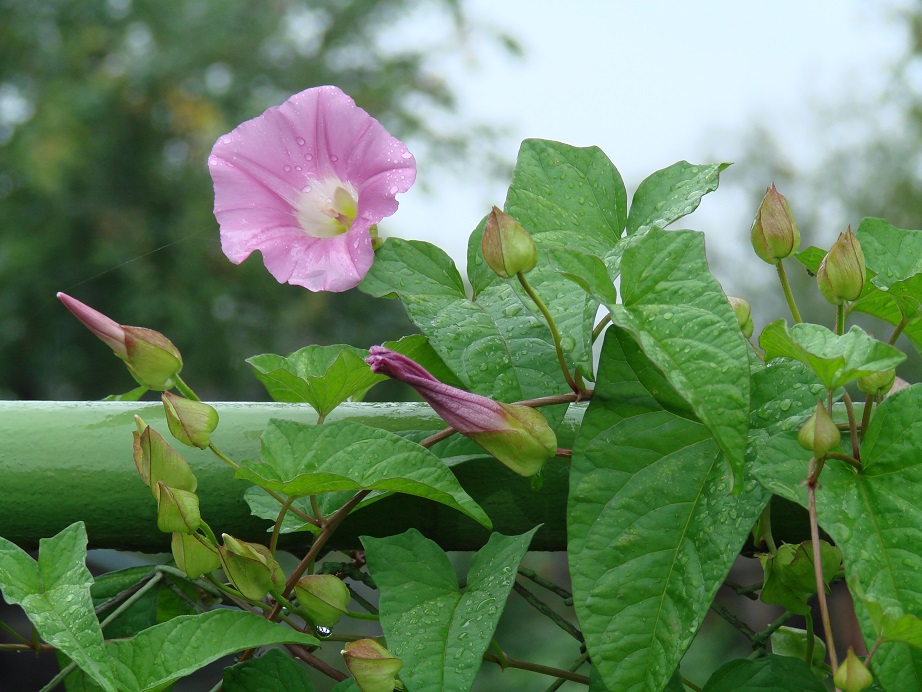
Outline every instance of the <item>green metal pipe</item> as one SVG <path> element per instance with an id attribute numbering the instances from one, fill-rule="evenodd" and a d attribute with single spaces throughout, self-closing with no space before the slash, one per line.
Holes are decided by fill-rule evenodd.
<path id="1" fill-rule="evenodd" d="M 0 535 L 28 550 L 36 548 L 40 538 L 51 536 L 78 519 L 86 523 L 91 547 L 159 552 L 169 550 L 169 536 L 156 530 L 156 503 L 136 472 L 132 457 L 132 434 L 135 414 L 167 437 L 168 433 L 161 404 L 153 402 L 32 402 L 0 401 Z M 495 461 L 480 459 L 452 466 L 467 492 L 482 505 L 494 523 L 494 530 L 506 534 L 521 533 L 543 523 L 531 547 L 538 550 L 566 550 L 565 525 L 568 461 L 560 458 L 548 462 L 541 490 L 533 491 L 529 480 L 517 476 Z M 330 547 L 357 548 L 359 535 L 385 536 L 416 527 L 447 550 L 480 549 L 488 536 L 485 529 L 457 511 L 412 496 L 394 495 L 355 513 L 336 533 Z M 242 496 L 249 483 L 233 478 L 233 472 L 210 452 L 175 444 L 198 476 L 202 515 L 216 532 L 226 532 L 246 540 L 265 540 L 269 522 L 251 516 Z M 216 445 L 235 461 L 259 458 L 259 436 L 271 417 L 310 423 L 317 421 L 313 410 L 306 405 L 267 403 L 216 403 L 221 422 L 212 437 Z M 327 420 L 352 420 L 391 431 L 439 430 L 444 425 L 426 404 L 409 403 L 392 404 L 358 403 L 339 406 Z M 571 447 L 585 408 L 573 405 L 558 433 L 560 447 Z M 292 549 L 303 548 L 311 540 L 308 534 L 290 534 L 281 545 Z"/>

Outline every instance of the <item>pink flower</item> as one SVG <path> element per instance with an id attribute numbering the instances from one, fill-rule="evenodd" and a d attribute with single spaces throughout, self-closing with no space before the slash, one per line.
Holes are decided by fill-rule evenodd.
<path id="1" fill-rule="evenodd" d="M 345 291 L 359 284 L 373 261 L 372 226 L 398 209 L 395 194 L 407 191 L 416 179 L 416 163 L 410 151 L 338 88 L 324 85 L 306 90 L 219 138 L 208 160 L 215 190 L 214 212 L 220 226 L 222 249 L 230 260 L 239 264 L 255 250 L 261 251 L 265 266 L 277 280 L 319 291 Z"/>
<path id="2" fill-rule="evenodd" d="M 383 374 L 412 386 L 448 425 L 476 442 L 516 473 L 527 477 L 540 470 L 547 458 L 555 454 L 557 446 L 555 435 L 540 412 L 528 406 L 502 403 L 483 396 L 461 390 L 440 382 L 421 366 L 406 356 L 380 346 L 372 346 L 366 361 L 374 373 Z"/>

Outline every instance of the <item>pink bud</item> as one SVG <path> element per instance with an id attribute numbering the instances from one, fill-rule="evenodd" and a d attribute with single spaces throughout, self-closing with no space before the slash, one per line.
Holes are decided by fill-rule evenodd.
<path id="1" fill-rule="evenodd" d="M 79 301 L 59 291 L 57 298 L 89 329 L 112 349 L 116 355 L 123 359 L 127 359 L 128 355 L 126 344 L 126 333 L 120 325 L 101 313 Z"/>

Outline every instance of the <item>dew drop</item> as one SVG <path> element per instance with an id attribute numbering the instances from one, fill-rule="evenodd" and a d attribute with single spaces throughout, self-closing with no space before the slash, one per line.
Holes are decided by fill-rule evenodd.
<path id="1" fill-rule="evenodd" d="M 413 155 L 408 151 L 406 151 L 401 155 L 403 159 L 408 159 L 412 158 Z"/>
<path id="2" fill-rule="evenodd" d="M 330 161 L 334 163 L 338 161 L 338 157 L 334 155 L 331 155 L 330 157 Z"/>
<path id="3" fill-rule="evenodd" d="M 303 170 L 301 166 L 297 165 L 295 167 L 296 172 L 297 171 L 301 171 Z"/>
<path id="4" fill-rule="evenodd" d="M 296 141 L 299 146 L 304 146 L 305 144 L 306 143 L 304 138 L 299 137 L 295 139 L 297 140 Z"/>
<path id="5" fill-rule="evenodd" d="M 304 155 L 304 159 L 308 161 L 312 161 L 313 160 L 313 156 L 311 153 L 307 153 Z"/>
<path id="6" fill-rule="evenodd" d="M 316 633 L 318 637 L 329 637 L 332 632 L 330 628 L 322 626 L 316 626 Z"/>
<path id="7" fill-rule="evenodd" d="M 287 172 L 291 171 L 291 166 L 289 165 L 285 165 L 283 168 L 284 171 Z"/>
<path id="8" fill-rule="evenodd" d="M 673 316 L 673 312 L 667 312 L 662 315 L 664 320 L 671 320 Z"/>
<path id="9" fill-rule="evenodd" d="M 393 195 L 398 193 L 400 189 L 396 186 L 391 186 L 389 189 L 389 194 Z"/>
<path id="10" fill-rule="evenodd" d="M 213 156 L 208 157 L 208 162 L 210 166 L 217 166 L 219 162 L 217 157 Z"/>
<path id="11" fill-rule="evenodd" d="M 306 185 L 300 190 L 304 193 L 310 193 L 312 188 L 311 187 L 310 185 Z"/>

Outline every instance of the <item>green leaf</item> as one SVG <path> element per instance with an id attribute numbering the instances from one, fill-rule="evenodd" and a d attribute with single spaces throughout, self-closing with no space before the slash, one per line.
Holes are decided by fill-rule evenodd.
<path id="1" fill-rule="evenodd" d="M 822 325 L 806 323 L 796 324 L 789 328 L 783 319 L 765 326 L 758 343 L 765 351 L 766 362 L 779 357 L 792 358 L 810 367 L 817 375 L 826 388 L 833 391 L 850 381 L 869 374 L 893 369 L 905 359 L 905 354 L 894 347 L 874 339 L 858 326 L 853 326 L 845 335 L 837 335 Z"/>
<path id="2" fill-rule="evenodd" d="M 739 692 L 743 690 L 766 692 L 824 692 L 826 688 L 814 676 L 805 662 L 788 656 L 769 655 L 755 660 L 740 659 L 728 662 L 715 671 L 703 688 L 703 692 Z"/>
<path id="3" fill-rule="evenodd" d="M 294 403 L 309 403 L 320 416 L 325 416 L 337 406 L 351 397 L 363 393 L 375 383 L 383 381 L 386 377 L 374 374 L 364 361 L 367 351 L 344 345 L 328 346 L 307 346 L 285 357 L 273 354 L 261 354 L 246 360 L 256 370 L 256 376 L 265 386 L 270 395 L 275 401 Z"/>
<path id="4" fill-rule="evenodd" d="M 569 391 L 561 373 L 549 330 L 523 303 L 509 283 L 493 283 L 472 301 L 466 297 L 462 280 L 452 260 L 440 249 L 428 243 L 389 238 L 376 253 L 375 261 L 359 289 L 376 297 L 399 295 L 408 316 L 427 338 L 440 358 L 453 369 L 468 390 L 497 400 L 509 402 L 562 393 Z M 562 420 L 566 407 L 557 406 L 542 409 L 553 428 Z"/>
<path id="5" fill-rule="evenodd" d="M 627 235 L 642 234 L 654 227 L 664 228 L 695 210 L 704 195 L 717 189 L 719 182 L 719 174 L 731 164 L 725 163 L 702 165 L 693 165 L 685 161 L 680 161 L 651 175 L 642 182 L 636 191 L 631 204 L 630 215 L 627 221 Z"/>
<path id="6" fill-rule="evenodd" d="M 644 352 L 666 376 L 670 385 L 690 404 L 695 416 L 707 426 L 729 460 L 735 485 L 741 481 L 748 430 L 749 392 L 748 346 L 731 307 L 719 284 L 709 273 L 702 234 L 691 231 L 668 232 L 654 227 L 626 248 L 622 262 L 622 305 L 607 304 L 614 323 L 632 333 Z"/>
<path id="7" fill-rule="evenodd" d="M 750 481 L 738 496 L 727 493 L 726 460 L 709 432 L 625 331 L 613 326 L 607 331 L 601 356 L 599 379 L 573 450 L 568 509 L 569 553 L 575 605 L 592 660 L 611 690 L 661 689 L 669 679 L 697 631 L 717 591 L 767 500 L 767 494 Z"/>
<path id="8" fill-rule="evenodd" d="M 599 298 L 602 303 L 613 306 L 617 301 L 616 291 L 605 264 L 599 257 L 572 250 L 553 248 L 548 250 L 548 256 L 552 265 L 561 275 L 579 285 L 584 291 Z"/>
<path id="9" fill-rule="evenodd" d="M 914 385 L 887 398 L 874 413 L 860 448 L 862 468 L 857 474 L 847 463 L 828 460 L 820 478 L 821 487 L 815 495 L 820 526 L 828 532 L 842 552 L 846 573 L 851 584 L 857 579 L 865 588 L 866 597 L 893 614 L 922 613 L 922 554 L 916 549 L 922 518 L 922 509 L 918 501 L 918 488 L 922 486 L 922 466 L 918 452 L 922 445 L 922 421 L 917 414 L 922 408 L 922 386 Z M 759 458 L 755 473 L 761 483 L 774 492 L 807 506 L 806 490 L 802 484 L 807 472 L 805 455 L 796 442 L 796 430 L 782 430 L 763 441 L 764 452 Z M 881 645 L 871 662 L 874 672 L 886 690 L 922 689 L 922 652 L 902 643 L 893 642 Z M 858 599 L 856 608 L 868 647 L 876 641 L 877 633 L 867 608 Z"/>
<path id="10" fill-rule="evenodd" d="M 87 536 L 83 521 L 71 525 L 50 539 L 41 539 L 37 562 L 12 542 L 0 538 L 0 590 L 6 603 L 21 606 L 43 640 L 55 647 L 71 659 L 104 690 L 115 692 L 117 688 L 90 592 L 93 579 L 85 564 Z"/>
<path id="11" fill-rule="evenodd" d="M 261 462 L 245 462 L 236 473 L 236 477 L 243 478 L 263 487 L 297 497 L 339 491 L 377 490 L 387 492 L 400 492 L 429 499 L 457 509 L 488 528 L 491 522 L 480 506 L 463 490 L 455 477 L 439 458 L 428 450 L 391 432 L 346 421 L 340 421 L 319 426 L 307 425 L 272 418 L 262 436 Z"/>
<path id="12" fill-rule="evenodd" d="M 129 401 L 127 402 L 139 401 L 141 397 L 149 391 L 148 387 L 143 385 L 121 394 L 115 394 L 106 396 L 101 400 L 106 401 Z"/>
<path id="13" fill-rule="evenodd" d="M 770 637 L 772 653 L 781 656 L 788 656 L 802 661 L 806 660 L 807 647 L 809 638 L 813 638 L 813 652 L 810 667 L 815 677 L 821 680 L 827 678 L 828 674 L 825 668 L 826 646 L 824 641 L 818 636 L 803 629 L 781 626 Z"/>
<path id="14" fill-rule="evenodd" d="M 130 637 L 142 630 L 157 624 L 158 608 L 160 589 L 159 585 L 150 589 L 130 607 L 105 627 L 104 634 L 106 639 Z M 153 568 L 149 565 L 141 565 L 97 576 L 91 588 L 91 592 L 94 608 L 114 598 L 124 591 L 134 586 L 151 575 Z M 111 610 L 102 613 L 100 617 L 106 618 Z"/>
<path id="15" fill-rule="evenodd" d="M 817 592 L 811 541 L 807 541 L 798 545 L 786 544 L 780 546 L 775 554 L 759 556 L 765 574 L 764 583 L 759 599 L 766 603 L 779 605 L 798 614 L 808 614 L 810 610 L 806 600 Z M 824 582 L 827 587 L 838 571 L 841 563 L 841 554 L 839 550 L 825 541 L 820 541 L 820 550 Z"/>
<path id="16" fill-rule="evenodd" d="M 369 569 L 380 591 L 380 617 L 389 650 L 404 661 L 400 676 L 409 689 L 430 690 L 468 690 L 482 664 L 482 657 L 492 637 L 517 574 L 518 566 L 538 527 L 522 535 L 509 537 L 494 533 L 473 559 L 464 592 L 459 589 L 454 569 L 446 554 L 437 545 L 414 529 L 399 535 L 386 538 L 361 537 L 368 561 Z"/>
<path id="17" fill-rule="evenodd" d="M 271 649 L 261 657 L 240 663 L 225 669 L 223 675 L 223 692 L 312 692 L 313 686 L 307 673 L 302 666 L 290 656 L 277 649 Z"/>
<path id="18" fill-rule="evenodd" d="M 872 283 L 884 290 L 891 289 L 894 285 L 918 275 L 922 274 L 922 231 L 899 229 L 883 219 L 873 218 L 864 218 L 855 232 L 865 257 L 866 267 L 875 273 Z"/>
<path id="19" fill-rule="evenodd" d="M 106 642 L 106 650 L 112 658 L 120 692 L 159 692 L 178 680 L 222 657 L 244 649 L 287 643 L 294 643 L 311 646 L 319 646 L 321 642 L 315 638 L 249 612 L 230 610 L 217 610 L 199 615 L 180 616 L 145 630 L 131 639 Z"/>

